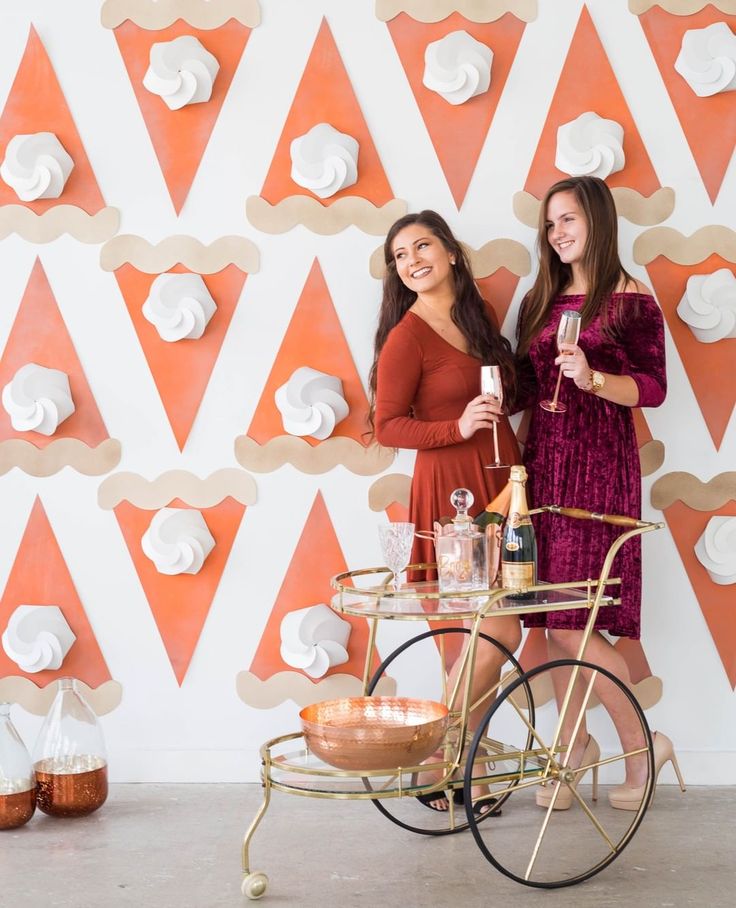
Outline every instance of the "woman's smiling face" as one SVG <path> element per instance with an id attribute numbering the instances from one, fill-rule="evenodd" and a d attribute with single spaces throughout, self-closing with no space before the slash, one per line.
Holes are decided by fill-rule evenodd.
<path id="1" fill-rule="evenodd" d="M 440 240 L 424 225 L 417 223 L 406 226 L 395 236 L 392 246 L 392 252 L 398 275 L 406 287 L 418 295 L 439 290 L 452 288 L 452 257 Z"/>
<path id="2" fill-rule="evenodd" d="M 552 196 L 548 202 L 546 216 L 546 224 L 547 240 L 562 262 L 571 266 L 581 263 L 588 234 L 588 227 L 586 219 L 572 191 L 562 191 Z"/>

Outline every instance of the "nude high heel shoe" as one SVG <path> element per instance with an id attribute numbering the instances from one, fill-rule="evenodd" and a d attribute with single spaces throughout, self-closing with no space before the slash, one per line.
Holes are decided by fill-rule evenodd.
<path id="1" fill-rule="evenodd" d="M 663 733 L 655 732 L 653 736 L 654 782 L 655 787 L 660 770 L 667 762 L 671 762 L 677 777 L 681 791 L 685 792 L 686 788 L 679 767 L 671 740 Z M 617 809 L 636 811 L 640 808 L 646 785 L 634 788 L 625 785 L 621 785 L 609 790 L 608 797 L 610 805 Z"/>
<path id="2" fill-rule="evenodd" d="M 588 769 L 583 769 L 582 771 L 576 770 L 574 780 L 561 787 L 554 804 L 554 810 L 568 810 L 572 804 L 574 797 L 571 788 L 576 788 Z M 580 767 L 590 767 L 590 764 L 597 763 L 600 758 L 600 748 L 595 739 L 589 735 L 580 763 Z M 547 808 L 551 802 L 556 788 L 560 783 L 556 782 L 551 782 L 537 789 L 535 797 L 537 806 Z M 592 800 L 597 801 L 598 793 L 598 766 L 592 766 L 593 784 Z"/>

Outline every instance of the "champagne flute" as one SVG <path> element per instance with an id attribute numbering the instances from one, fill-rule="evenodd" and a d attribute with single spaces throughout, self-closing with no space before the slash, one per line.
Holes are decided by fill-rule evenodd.
<path id="1" fill-rule="evenodd" d="M 563 310 L 557 330 L 557 347 L 560 352 L 560 345 L 564 343 L 577 344 L 580 333 L 581 317 L 579 312 L 574 310 Z M 567 407 L 558 401 L 563 365 L 560 364 L 553 400 L 544 400 L 539 405 L 548 412 L 557 413 L 566 412 Z"/>
<path id="2" fill-rule="evenodd" d="M 503 404 L 503 388 L 500 367 L 497 365 L 481 365 L 481 394 L 491 396 L 498 402 L 499 406 Z M 509 465 L 502 462 L 499 455 L 497 422 L 494 421 L 492 426 L 495 458 L 493 463 L 485 465 L 485 469 L 505 468 Z"/>

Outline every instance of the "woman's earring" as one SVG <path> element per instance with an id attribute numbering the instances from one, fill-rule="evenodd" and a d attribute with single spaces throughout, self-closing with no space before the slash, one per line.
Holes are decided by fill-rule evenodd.
<path id="1" fill-rule="evenodd" d="M 451 261 L 450 262 L 451 266 L 455 266 L 456 263 L 454 258 L 449 260 Z"/>

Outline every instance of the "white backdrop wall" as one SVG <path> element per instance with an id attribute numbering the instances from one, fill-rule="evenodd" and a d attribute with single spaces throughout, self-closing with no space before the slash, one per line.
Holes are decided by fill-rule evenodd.
<path id="1" fill-rule="evenodd" d="M 428 206 L 442 213 L 463 240 L 476 249 L 495 238 L 513 239 L 533 252 L 535 232 L 514 216 L 513 197 L 525 184 L 575 29 L 586 5 L 661 186 L 675 189 L 675 206 L 665 224 L 688 236 L 709 224 L 736 230 L 736 164 L 732 158 L 714 202 L 710 199 L 637 15 L 621 0 L 539 0 L 536 18 L 525 28 L 465 199 L 458 211 L 385 21 L 378 20 L 372 0 L 260 0 L 262 23 L 253 29 L 181 212 L 176 215 L 112 29 L 101 26 L 99 1 L 3 3 L 0 13 L 0 107 L 10 93 L 33 24 L 49 56 L 106 204 L 120 210 L 120 233 L 138 235 L 153 243 L 180 233 L 208 243 L 226 234 L 249 238 L 260 252 L 260 268 L 248 276 L 183 452 L 176 442 L 114 274 L 100 267 L 100 247 L 66 235 L 42 244 L 12 232 L 0 241 L 0 349 L 9 335 L 36 258 L 40 259 L 109 435 L 123 446 L 115 472 L 132 471 L 150 479 L 176 468 L 204 477 L 224 467 L 239 468 L 232 443 L 247 430 L 315 257 L 319 262 L 355 365 L 366 388 L 381 284 L 369 272 L 369 257 L 383 240 L 354 226 L 325 237 L 300 225 L 279 235 L 262 232 L 246 219 L 245 200 L 260 193 L 321 22 L 326 17 L 394 195 L 414 211 Z M 290 465 L 253 475 L 258 495 L 241 522 L 183 683 L 179 684 L 114 513 L 97 503 L 103 476 L 87 476 L 69 467 L 42 478 L 15 467 L 0 477 L 0 589 L 8 580 L 35 498 L 39 495 L 112 679 L 122 685 L 122 703 L 102 719 L 113 781 L 252 781 L 258 777 L 258 748 L 264 739 L 295 729 L 297 706 L 290 699 L 268 710 L 249 707 L 236 694 L 235 677 L 250 666 L 317 493 L 321 493 L 349 568 L 380 562 L 376 528 L 387 516 L 368 509 L 368 491 L 378 476 L 358 476 L 342 466 L 311 476 Z M 731 682 L 669 527 L 646 538 L 642 643 L 653 674 L 663 680 L 662 698 L 648 712 L 651 725 L 673 737 L 687 782 L 736 783 L 736 702 Z M 714 443 L 677 348 L 667 331 L 669 399 L 646 417 L 652 437 L 664 443 L 664 464 L 644 481 L 645 518 L 662 519 L 649 500 L 651 487 L 664 473 L 689 472 L 705 482 L 736 464 L 736 427 L 732 418 L 719 447 Z M 653 283 L 645 267 L 633 260 L 633 242 L 648 228 L 620 219 L 624 265 L 642 282 Z M 12 715 L 27 742 L 32 742 L 41 718 L 18 707 Z M 519 282 L 503 327 L 513 337 L 517 305 L 534 278 L 529 272 Z M 384 654 L 404 632 L 392 623 L 378 634 Z M 411 473 L 413 454 L 401 451 L 386 472 Z M 733 394 L 734 373 L 712 376 Z"/>

